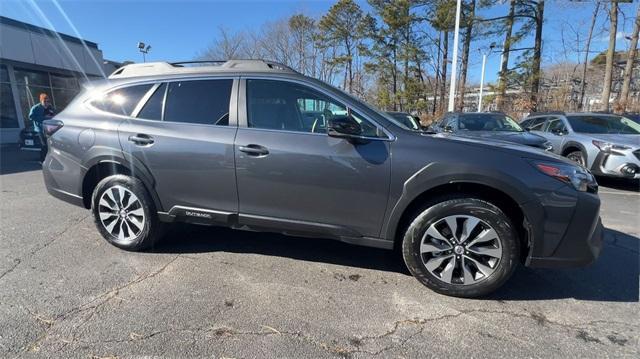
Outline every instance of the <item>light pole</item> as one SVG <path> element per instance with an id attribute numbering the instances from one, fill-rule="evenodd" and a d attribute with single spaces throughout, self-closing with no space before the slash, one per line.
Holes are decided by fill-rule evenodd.
<path id="1" fill-rule="evenodd" d="M 147 45 L 143 42 L 138 42 L 138 46 L 137 44 L 138 49 L 142 54 L 143 58 L 143 62 L 146 62 L 146 54 L 150 51 L 151 47 L 150 45 Z"/>
<path id="2" fill-rule="evenodd" d="M 484 87 L 485 70 L 486 66 L 486 62 L 488 54 L 492 52 L 495 47 L 495 43 L 491 43 L 489 47 L 489 51 L 486 51 L 482 53 L 482 65 L 481 74 L 480 87 L 478 104 L 478 108 L 477 112 L 482 112 L 483 91 Z"/>
<path id="3" fill-rule="evenodd" d="M 454 34 L 454 39 L 452 61 L 452 65 L 449 96 L 448 109 L 449 113 L 454 111 L 456 78 L 457 62 L 457 58 L 459 35 L 460 20 L 461 10 L 461 0 L 457 0 L 456 9 L 455 29 Z"/>

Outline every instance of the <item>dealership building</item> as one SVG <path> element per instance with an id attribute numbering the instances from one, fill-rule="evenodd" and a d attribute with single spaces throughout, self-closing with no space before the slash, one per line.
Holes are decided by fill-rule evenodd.
<path id="1" fill-rule="evenodd" d="M 103 78 L 114 70 L 119 64 L 103 60 L 103 54 L 96 43 L 53 31 L 26 23 L 0 16 L 0 144 L 18 143 L 20 130 L 31 126 L 28 116 L 30 107 L 39 101 L 39 93 L 48 93 L 57 112 L 63 109 L 79 91 L 82 83 L 88 80 Z"/>

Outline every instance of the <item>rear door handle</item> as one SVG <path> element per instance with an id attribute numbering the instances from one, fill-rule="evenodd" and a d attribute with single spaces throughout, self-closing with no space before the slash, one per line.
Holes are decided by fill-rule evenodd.
<path id="1" fill-rule="evenodd" d="M 239 151 L 243 152 L 251 156 L 258 156 L 256 157 L 265 156 L 269 154 L 269 153 L 268 149 L 262 146 L 254 144 L 250 144 L 246 146 L 240 146 L 238 147 Z"/>
<path id="2" fill-rule="evenodd" d="M 140 146 L 145 146 L 150 145 L 154 143 L 154 139 L 150 136 L 145 134 L 135 134 L 137 135 L 133 135 L 129 136 L 128 140 L 133 143 Z"/>

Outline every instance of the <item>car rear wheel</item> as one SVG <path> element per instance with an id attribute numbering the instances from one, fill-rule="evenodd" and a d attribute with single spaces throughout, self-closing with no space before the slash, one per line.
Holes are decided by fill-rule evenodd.
<path id="1" fill-rule="evenodd" d="M 136 178 L 124 175 L 113 175 L 104 179 L 97 184 L 92 197 L 92 210 L 97 228 L 104 238 L 113 245 L 126 250 L 139 251 L 152 247 L 162 235 L 164 231 L 164 224 L 158 220 L 154 204 L 142 182 Z"/>
<path id="2" fill-rule="evenodd" d="M 520 247 L 518 236 L 509 218 L 496 206 L 481 199 L 456 196 L 438 200 L 422 208 L 409 225 L 404 235 L 402 249 L 404 260 L 410 272 L 424 285 L 441 294 L 463 297 L 475 297 L 487 295 L 503 285 L 512 274 L 518 262 Z"/>
<path id="3" fill-rule="evenodd" d="M 578 150 L 579 151 L 573 151 L 567 154 L 566 157 L 584 167 L 585 167 L 586 163 L 586 159 L 584 154 L 583 152 Z"/>

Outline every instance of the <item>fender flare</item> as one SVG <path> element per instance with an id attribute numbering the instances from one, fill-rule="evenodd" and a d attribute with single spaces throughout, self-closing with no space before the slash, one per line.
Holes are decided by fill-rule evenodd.
<path id="1" fill-rule="evenodd" d="M 533 194 L 522 189 L 527 188 L 521 180 L 503 171 L 498 177 L 494 170 L 485 167 L 473 166 L 468 166 L 453 168 L 449 165 L 442 163 L 431 163 L 418 171 L 404 183 L 402 194 L 390 209 L 386 220 L 381 231 L 381 237 L 388 240 L 395 240 L 397 229 L 405 212 L 416 198 L 428 191 L 444 185 L 463 183 L 487 186 L 504 193 L 515 201 L 522 211 L 525 217 L 528 217 L 523 205 L 533 200 Z"/>
<path id="2" fill-rule="evenodd" d="M 85 156 L 90 159 L 83 165 L 84 169 L 83 178 L 80 184 L 81 188 L 79 193 L 83 193 L 82 188 L 86 174 L 95 166 L 99 164 L 108 163 L 116 164 L 128 169 L 133 177 L 135 177 L 142 181 L 153 200 L 157 211 L 163 211 L 162 204 L 156 192 L 155 188 L 156 182 L 150 170 L 145 166 L 143 162 L 132 156 L 125 156 L 122 151 L 103 147 L 94 147 L 88 151 Z"/>
<path id="3" fill-rule="evenodd" d="M 586 155 L 587 157 L 587 151 L 585 147 L 585 146 L 578 142 L 574 141 L 569 141 L 563 145 L 562 149 L 561 154 L 563 154 L 567 148 L 572 147 L 576 147 L 580 149 L 583 153 L 585 156 L 585 160 L 587 160 Z"/>

